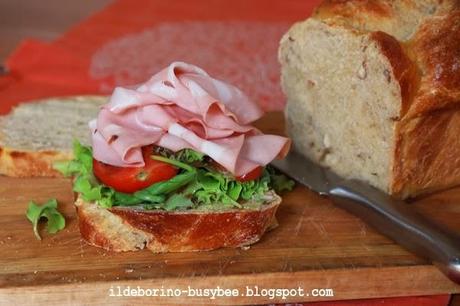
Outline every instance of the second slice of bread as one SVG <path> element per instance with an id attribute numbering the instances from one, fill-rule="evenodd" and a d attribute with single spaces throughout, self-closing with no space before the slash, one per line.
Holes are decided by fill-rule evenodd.
<path id="1" fill-rule="evenodd" d="M 52 168 L 53 161 L 68 160 L 72 158 L 72 144 L 74 139 L 78 139 L 85 144 L 89 144 L 90 134 L 87 122 L 96 117 L 101 105 L 107 102 L 107 96 L 76 96 L 64 98 L 53 98 L 21 104 L 8 115 L 0 117 L 0 174 L 17 177 L 50 176 L 61 176 L 58 172 Z"/>

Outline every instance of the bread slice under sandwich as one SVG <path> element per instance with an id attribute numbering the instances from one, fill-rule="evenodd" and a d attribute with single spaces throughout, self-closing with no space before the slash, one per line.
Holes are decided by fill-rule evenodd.
<path id="1" fill-rule="evenodd" d="M 120 206 L 107 209 L 95 203 L 87 203 L 79 197 L 75 203 L 77 210 L 81 235 L 89 244 L 115 252 L 134 251 L 146 248 L 156 253 L 165 252 L 205 251 L 225 247 L 235 248 L 250 245 L 258 241 L 266 231 L 277 225 L 275 214 L 282 199 L 271 190 L 266 195 L 271 199 L 255 208 L 215 210 L 194 210 L 178 211 L 148 210 Z M 251 202 L 242 205 L 251 207 Z"/>
<path id="2" fill-rule="evenodd" d="M 53 98 L 21 104 L 15 108 L 10 114 L 0 117 L 0 174 L 16 177 L 48 176 L 52 178 L 61 174 L 52 168 L 53 161 L 64 160 L 70 160 L 72 156 L 72 144 L 74 139 L 79 139 L 85 144 L 89 143 L 90 135 L 88 124 L 90 120 L 96 117 L 101 105 L 107 102 L 107 97 L 101 96 L 76 96 L 64 98 Z"/>

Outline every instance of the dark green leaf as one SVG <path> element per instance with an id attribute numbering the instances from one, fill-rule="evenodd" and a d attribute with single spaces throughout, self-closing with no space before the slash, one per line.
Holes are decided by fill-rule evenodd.
<path id="1" fill-rule="evenodd" d="M 187 164 L 192 164 L 196 162 L 200 162 L 203 161 L 204 156 L 205 155 L 201 153 L 190 149 L 184 149 L 175 153 L 173 157 L 175 159 Z"/>
<path id="2" fill-rule="evenodd" d="M 189 208 L 193 206 L 193 203 L 190 198 L 183 196 L 185 195 L 179 194 L 174 194 L 168 198 L 165 204 L 164 208 L 169 211 Z"/>
<path id="3" fill-rule="evenodd" d="M 195 170 L 195 168 L 191 166 L 180 161 L 168 158 L 163 156 L 153 155 L 152 154 L 151 158 L 162 162 L 170 164 L 186 171 L 191 172 Z"/>
<path id="4" fill-rule="evenodd" d="M 296 183 L 282 174 L 278 174 L 280 175 L 271 175 L 271 184 L 276 193 L 281 193 L 285 191 L 291 191 Z"/>
<path id="5" fill-rule="evenodd" d="M 160 195 L 156 194 L 153 194 L 146 189 L 145 189 L 138 191 L 133 194 L 134 197 L 141 200 L 142 203 L 164 203 L 165 199 L 165 196 L 161 194 Z"/>
<path id="6" fill-rule="evenodd" d="M 177 175 L 169 180 L 156 183 L 151 186 L 146 188 L 146 189 L 150 194 L 155 195 L 168 194 L 177 190 L 183 187 L 193 181 L 196 177 L 196 171 L 188 171 Z"/>
<path id="7" fill-rule="evenodd" d="M 131 194 L 124 193 L 120 192 L 114 192 L 113 199 L 113 205 L 116 206 L 130 206 L 137 205 L 142 203 L 142 200 L 139 198 L 137 198 Z"/>
<path id="8" fill-rule="evenodd" d="M 194 194 L 197 191 L 201 189 L 202 189 L 202 185 L 196 180 L 194 181 L 193 181 L 189 184 L 186 187 L 182 192 L 182 194 L 186 196 L 190 196 Z"/>
<path id="9" fill-rule="evenodd" d="M 142 207 L 147 210 L 162 209 L 163 209 L 163 207 L 164 203 L 162 204 L 143 204 Z"/>

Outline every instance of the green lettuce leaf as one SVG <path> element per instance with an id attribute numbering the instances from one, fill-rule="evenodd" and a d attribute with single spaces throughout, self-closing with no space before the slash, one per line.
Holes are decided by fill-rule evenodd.
<path id="1" fill-rule="evenodd" d="M 269 166 L 267 170 L 270 176 L 270 183 L 271 187 L 275 190 L 276 193 L 281 193 L 289 191 L 292 191 L 295 185 L 295 182 L 284 175 L 280 173 L 275 169 L 274 168 Z"/>
<path id="2" fill-rule="evenodd" d="M 92 150 L 90 147 L 84 146 L 77 140 L 74 140 L 73 147 L 74 159 L 70 161 L 58 161 L 53 164 L 53 168 L 57 170 L 67 177 L 71 176 L 88 174 L 92 174 Z"/>
<path id="3" fill-rule="evenodd" d="M 27 210 L 26 215 L 30 222 L 32 222 L 34 234 L 38 240 L 41 240 L 38 230 L 38 223 L 41 218 L 47 218 L 47 231 L 53 234 L 61 230 L 65 227 L 65 218 L 59 212 L 57 209 L 57 203 L 56 199 L 51 199 L 47 201 L 47 202 L 40 206 L 36 203 L 32 201 L 30 202 Z"/>
<path id="4" fill-rule="evenodd" d="M 240 198 L 240 195 L 243 189 L 242 184 L 241 184 L 237 182 L 233 181 L 229 183 L 227 193 L 229 197 L 236 201 Z"/>
<path id="5" fill-rule="evenodd" d="M 112 207 L 113 203 L 113 197 L 115 192 L 112 188 L 104 186 L 98 182 L 93 173 L 92 164 L 93 160 L 91 148 L 83 145 L 77 140 L 74 140 L 73 147 L 74 159 L 67 162 L 57 162 L 53 164 L 54 168 L 59 171 L 65 176 L 75 176 L 73 190 L 79 193 L 84 200 L 90 202 L 95 202 L 103 207 L 108 208 Z"/>

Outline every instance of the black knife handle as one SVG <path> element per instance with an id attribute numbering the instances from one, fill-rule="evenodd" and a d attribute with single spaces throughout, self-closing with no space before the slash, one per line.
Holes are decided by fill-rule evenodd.
<path id="1" fill-rule="evenodd" d="M 329 192 L 335 203 L 346 210 L 362 219 L 382 233 L 404 247 L 418 255 L 424 257 L 429 260 L 440 268 L 443 273 L 453 281 L 460 284 L 460 236 L 452 232 L 443 229 L 438 225 L 434 224 L 419 214 L 408 204 L 401 200 L 397 200 L 370 186 L 366 186 L 362 183 L 351 180 L 352 181 L 345 181 L 338 187 L 332 188 Z"/>

